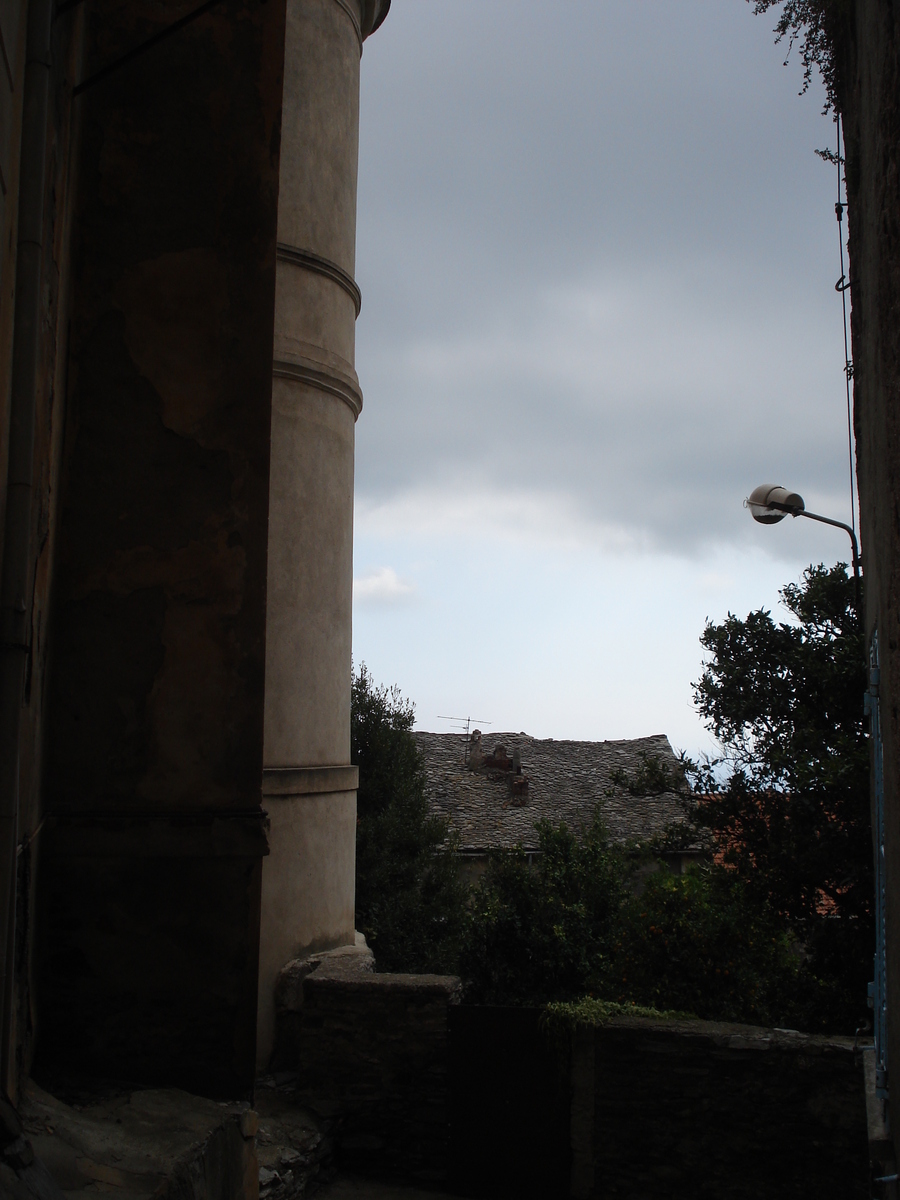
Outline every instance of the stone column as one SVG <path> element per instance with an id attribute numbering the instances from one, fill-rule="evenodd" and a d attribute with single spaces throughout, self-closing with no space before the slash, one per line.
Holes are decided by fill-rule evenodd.
<path id="1" fill-rule="evenodd" d="M 361 296 L 354 280 L 360 60 L 363 40 L 386 16 L 389 0 L 288 0 L 280 167 L 270 475 L 263 802 L 270 816 L 269 853 L 263 868 L 259 988 L 258 1059 L 263 1066 L 271 1052 L 274 1028 L 274 986 L 283 964 L 299 955 L 354 942 L 356 794 L 357 770 L 349 765 L 354 427 L 363 402 L 354 366 L 355 323 Z"/>

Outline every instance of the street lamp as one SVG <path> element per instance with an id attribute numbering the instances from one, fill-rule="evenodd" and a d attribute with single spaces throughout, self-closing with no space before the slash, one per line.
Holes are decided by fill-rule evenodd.
<path id="1" fill-rule="evenodd" d="M 764 524 L 774 524 L 784 519 L 788 514 L 794 517 L 801 516 L 845 530 L 851 539 L 857 613 L 860 608 L 860 561 L 857 538 L 852 527 L 842 522 L 817 514 L 805 510 L 803 497 L 780 486 L 765 484 L 755 488 L 744 502 L 744 507 L 748 508 L 755 521 Z"/>

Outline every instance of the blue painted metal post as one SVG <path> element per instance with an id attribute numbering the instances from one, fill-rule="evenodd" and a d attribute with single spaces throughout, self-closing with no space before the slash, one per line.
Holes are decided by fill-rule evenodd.
<path id="1" fill-rule="evenodd" d="M 872 636 L 869 655 L 869 686 L 865 699 L 865 710 L 869 720 L 869 733 L 873 748 L 875 796 L 875 901 L 876 947 L 874 965 L 874 981 L 869 986 L 873 1016 L 876 1069 L 876 1095 L 883 1100 L 888 1100 L 887 982 L 886 960 L 885 820 L 884 815 L 883 749 L 879 695 L 880 669 L 877 629 Z"/>

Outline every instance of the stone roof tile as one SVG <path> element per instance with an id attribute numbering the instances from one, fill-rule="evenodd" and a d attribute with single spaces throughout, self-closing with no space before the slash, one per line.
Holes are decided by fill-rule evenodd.
<path id="1" fill-rule="evenodd" d="M 612 778 L 618 770 L 633 778 L 649 755 L 676 769 L 679 763 L 665 734 L 629 740 L 594 742 L 532 738 L 522 733 L 492 733 L 482 738 L 485 754 L 502 744 L 510 756 L 519 749 L 523 773 L 530 783 L 524 807 L 511 805 L 506 775 L 474 772 L 465 765 L 465 734 L 418 732 L 413 733 L 426 765 L 426 796 L 432 811 L 447 818 L 460 836 L 460 849 L 471 854 L 521 844 L 527 851 L 538 848 L 535 822 L 542 818 L 574 828 L 586 826 L 598 805 L 613 841 L 645 840 L 663 832 L 668 826 L 685 818 L 676 793 L 632 795 Z"/>

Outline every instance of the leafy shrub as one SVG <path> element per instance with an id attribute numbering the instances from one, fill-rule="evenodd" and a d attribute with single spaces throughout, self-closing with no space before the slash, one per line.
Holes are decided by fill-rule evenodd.
<path id="1" fill-rule="evenodd" d="M 424 792 L 424 769 L 412 732 L 416 711 L 397 689 L 376 685 L 364 664 L 352 680 L 351 727 L 351 761 L 359 766 L 356 903 L 356 924 L 373 949 L 380 971 L 453 972 L 467 919 L 466 890 L 459 877 L 455 848 L 447 822 L 430 814 Z"/>
<path id="2" fill-rule="evenodd" d="M 662 868 L 647 878 L 640 896 L 632 896 L 623 906 L 613 957 L 614 974 L 608 980 L 609 994 L 619 1000 L 660 1008 L 688 1011 L 702 1018 L 785 1025 L 796 1016 L 795 998 L 800 963 L 789 933 L 765 904 L 761 905 L 735 873 L 713 866 L 691 869 L 679 877 Z"/>
<path id="3" fill-rule="evenodd" d="M 611 941 L 626 884 L 627 868 L 620 852 L 610 845 L 599 817 L 581 834 L 545 821 L 538 823 L 540 857 L 532 867 L 521 849 L 494 854 L 472 897 L 467 936 L 460 959 L 460 971 L 467 983 L 468 998 L 481 1003 L 535 1003 L 576 997 L 591 989 L 606 970 Z"/>

